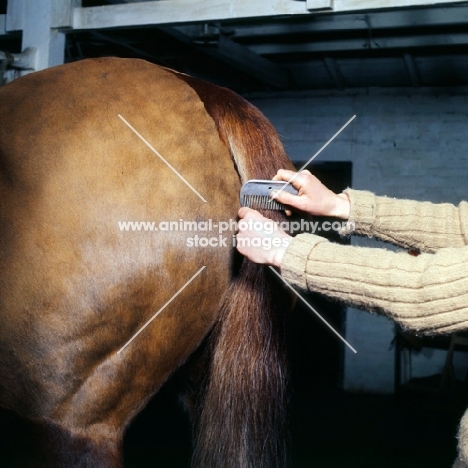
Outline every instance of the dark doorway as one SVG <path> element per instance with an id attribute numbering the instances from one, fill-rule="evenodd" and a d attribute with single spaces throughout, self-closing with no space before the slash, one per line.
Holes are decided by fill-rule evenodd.
<path id="1" fill-rule="evenodd" d="M 311 387 L 324 386 L 341 387 L 343 375 L 343 343 L 311 310 L 299 300 L 293 314 L 291 351 L 292 355 L 292 379 L 295 393 L 305 396 L 310 392 Z M 316 176 L 329 188 L 336 193 L 342 192 L 346 188 L 351 186 L 352 174 L 352 164 L 348 162 L 326 162 L 311 165 L 308 169 Z M 345 315 L 344 306 L 339 303 L 330 300 L 318 294 L 308 293 L 301 294 L 318 313 L 339 333 L 343 336 L 345 332 Z M 340 237 L 336 230 L 321 230 L 317 234 L 328 238 L 331 242 L 349 243 L 348 239 Z M 307 220 L 318 222 L 319 229 L 323 222 L 332 222 L 337 220 L 324 218 L 311 217 Z M 301 167 L 301 163 L 295 163 L 297 169 Z M 296 220 L 301 220 L 300 216 L 292 216 Z"/>

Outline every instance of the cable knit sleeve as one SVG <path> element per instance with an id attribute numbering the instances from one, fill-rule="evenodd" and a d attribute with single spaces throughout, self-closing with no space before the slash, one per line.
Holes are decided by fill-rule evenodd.
<path id="1" fill-rule="evenodd" d="M 300 234 L 293 239 L 284 256 L 281 267 L 282 275 L 289 283 L 305 290 L 314 291 L 364 309 L 383 313 L 397 321 L 406 328 L 422 333 L 448 333 L 468 328 L 468 246 L 460 248 L 444 248 L 433 254 L 425 253 L 415 257 L 403 252 L 395 252 L 385 249 L 351 246 L 332 243 L 318 236 L 307 234 Z"/>
<path id="2" fill-rule="evenodd" d="M 461 202 L 457 207 L 450 204 L 435 204 L 428 202 L 419 202 L 408 200 L 402 200 L 386 197 L 379 197 L 370 192 L 348 189 L 344 192 L 350 197 L 351 211 L 347 230 L 343 230 L 342 234 L 354 233 L 376 238 L 409 248 L 416 248 L 424 252 L 434 252 L 441 248 L 448 247 L 460 247 L 468 245 L 468 202 Z"/>

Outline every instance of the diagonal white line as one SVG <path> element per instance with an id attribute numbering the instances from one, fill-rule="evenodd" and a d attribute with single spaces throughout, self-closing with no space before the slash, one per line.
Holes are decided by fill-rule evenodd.
<path id="1" fill-rule="evenodd" d="M 172 165 L 152 146 L 121 114 L 118 114 L 118 116 L 137 136 L 168 166 L 187 186 L 204 202 L 207 202 L 202 196 Z"/>
<path id="2" fill-rule="evenodd" d="M 291 183 L 305 167 L 306 167 L 325 149 L 343 130 L 356 118 L 355 114 L 345 125 L 328 140 L 328 142 L 321 147 L 296 173 L 288 182 L 288 183 L 284 185 L 284 187 L 279 190 L 272 198 L 273 201 L 284 189 L 287 185 L 291 184 Z"/>
<path id="3" fill-rule="evenodd" d="M 296 291 L 272 266 L 268 267 L 287 285 L 300 300 L 330 328 L 340 339 L 342 341 L 355 353 L 357 353 L 356 349 L 349 344 L 323 317 Z"/>
<path id="4" fill-rule="evenodd" d="M 145 328 L 173 301 L 207 266 L 203 266 L 193 275 L 191 279 L 186 282 L 185 285 L 176 292 L 169 301 L 166 302 L 134 335 L 117 353 L 118 354 L 122 352 Z"/>

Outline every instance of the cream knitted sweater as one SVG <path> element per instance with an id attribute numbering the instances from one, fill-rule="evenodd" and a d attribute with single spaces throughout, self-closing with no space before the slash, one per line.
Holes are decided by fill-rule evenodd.
<path id="1" fill-rule="evenodd" d="M 420 333 L 448 333 L 468 328 L 468 202 L 462 202 L 457 206 L 378 197 L 369 192 L 347 189 L 351 202 L 350 221 L 355 224 L 354 233 L 384 240 L 406 248 L 420 249 L 421 254 L 417 256 L 408 255 L 407 251 L 396 252 L 386 249 L 339 245 L 313 234 L 300 234 L 293 239 L 284 256 L 281 267 L 283 277 L 290 283 L 304 290 L 316 291 L 363 309 L 380 312 L 399 322 L 404 327 Z"/>

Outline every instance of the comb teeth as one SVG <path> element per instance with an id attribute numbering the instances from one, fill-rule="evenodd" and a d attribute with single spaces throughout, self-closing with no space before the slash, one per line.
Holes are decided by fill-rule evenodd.
<path id="1" fill-rule="evenodd" d="M 274 190 L 279 191 L 285 191 L 296 196 L 298 194 L 298 190 L 296 189 L 289 183 L 282 181 L 256 180 L 255 179 L 245 182 L 240 191 L 240 201 L 242 206 L 246 206 L 255 209 L 281 211 L 286 209 L 285 205 L 272 198 L 271 195 Z"/>
<path id="2" fill-rule="evenodd" d="M 273 199 L 269 196 L 255 195 L 243 195 L 242 200 L 242 205 L 253 209 L 272 210 L 279 211 L 283 210 L 287 207 Z"/>

